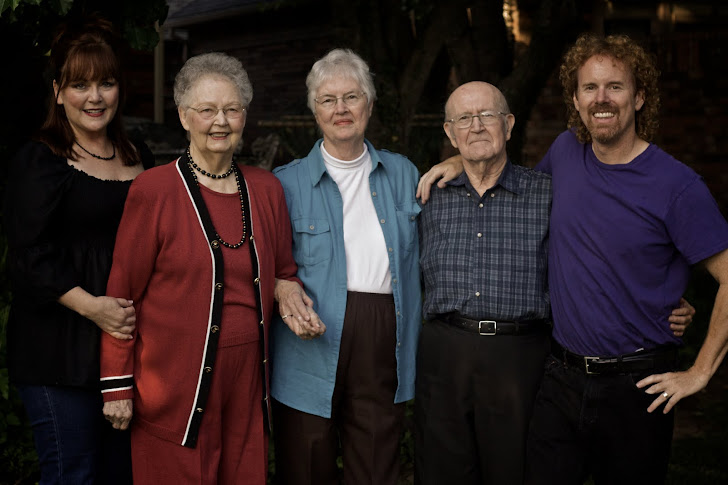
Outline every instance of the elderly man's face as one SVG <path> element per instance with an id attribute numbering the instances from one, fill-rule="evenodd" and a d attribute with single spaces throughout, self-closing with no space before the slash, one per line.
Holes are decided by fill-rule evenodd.
<path id="1" fill-rule="evenodd" d="M 608 56 L 593 56 L 586 61 L 584 65 L 579 68 L 577 75 L 577 87 L 573 97 L 574 105 L 595 143 L 607 145 L 618 143 L 624 139 L 626 135 L 630 136 L 635 134 L 635 114 L 642 106 L 644 102 L 643 92 L 636 92 L 632 74 L 628 72 L 623 62 Z"/>
<path id="2" fill-rule="evenodd" d="M 472 117 L 472 124 L 467 128 L 458 128 L 454 123 L 446 122 L 444 126 L 445 131 L 453 146 L 458 149 L 464 160 L 468 162 L 487 162 L 504 160 L 506 156 L 506 143 L 509 139 L 515 120 L 512 114 L 499 114 L 498 91 L 492 86 L 486 83 L 476 82 L 461 86 L 453 92 L 446 106 L 446 114 L 448 119 L 456 119 L 464 115 L 474 115 L 486 111 L 496 114 L 497 120 L 490 124 L 484 124 L 478 116 Z"/>

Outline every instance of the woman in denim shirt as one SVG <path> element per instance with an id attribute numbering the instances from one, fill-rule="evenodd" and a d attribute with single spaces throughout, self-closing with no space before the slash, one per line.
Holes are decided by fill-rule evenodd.
<path id="1" fill-rule="evenodd" d="M 348 485 L 368 483 L 396 484 L 399 477 L 399 439 L 403 423 L 404 403 L 414 396 L 415 352 L 421 321 L 421 304 L 418 259 L 417 216 L 420 210 L 414 196 L 419 173 L 411 162 L 403 156 L 374 148 L 364 136 L 376 96 L 368 65 L 351 50 L 335 49 L 315 63 L 307 79 L 308 103 L 323 134 L 308 155 L 274 171 L 284 187 L 293 230 L 293 253 L 306 294 L 294 283 L 279 282 L 275 290 L 282 316 L 272 323 L 272 376 L 277 474 L 283 484 L 339 484 L 337 461 L 340 443 L 343 457 L 343 481 Z"/>

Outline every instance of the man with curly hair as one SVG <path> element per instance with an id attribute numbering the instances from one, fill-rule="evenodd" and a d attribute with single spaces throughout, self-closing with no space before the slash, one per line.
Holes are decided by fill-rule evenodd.
<path id="1" fill-rule="evenodd" d="M 554 322 L 552 348 L 534 410 L 528 441 L 526 484 L 581 484 L 591 474 L 596 484 L 662 484 L 666 477 L 673 427 L 673 407 L 683 398 L 704 389 L 728 350 L 728 225 L 700 176 L 650 142 L 656 131 L 659 105 L 658 72 L 651 57 L 628 36 L 601 37 L 589 34 L 580 37 L 565 57 L 559 73 L 569 114 L 569 129 L 558 137 L 536 169 L 552 174 L 553 200 L 550 230 L 549 281 Z M 676 354 L 681 342 L 669 329 L 668 316 L 688 284 L 691 266 L 702 262 L 720 284 L 707 336 L 693 365 L 685 371 L 676 372 Z"/>

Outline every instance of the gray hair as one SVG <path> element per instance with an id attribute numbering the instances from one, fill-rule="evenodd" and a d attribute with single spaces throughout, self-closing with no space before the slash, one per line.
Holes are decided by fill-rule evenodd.
<path id="1" fill-rule="evenodd" d="M 315 99 L 318 88 L 326 81 L 336 77 L 343 77 L 350 78 L 357 82 L 365 94 L 370 106 L 376 99 L 376 93 L 371 72 L 367 63 L 357 54 L 350 49 L 337 48 L 331 51 L 319 60 L 315 62 L 306 79 L 306 85 L 308 89 L 308 106 L 315 114 Z"/>
<path id="2" fill-rule="evenodd" d="M 208 76 L 221 77 L 231 82 L 238 90 L 242 106 L 247 108 L 253 97 L 253 89 L 246 72 L 238 59 L 227 54 L 218 52 L 214 52 L 195 56 L 187 60 L 175 78 L 174 89 L 174 100 L 177 107 L 186 105 L 187 97 L 191 88 L 201 79 Z"/>

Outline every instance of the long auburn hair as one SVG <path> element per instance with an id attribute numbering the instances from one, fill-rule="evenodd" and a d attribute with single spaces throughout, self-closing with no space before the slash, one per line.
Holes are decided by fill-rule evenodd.
<path id="1" fill-rule="evenodd" d="M 559 77 L 563 88 L 563 97 L 566 104 L 569 118 L 567 127 L 575 129 L 577 137 L 581 143 L 590 143 L 592 138 L 574 105 L 573 96 L 577 88 L 578 71 L 591 57 L 599 55 L 611 57 L 623 63 L 628 72 L 632 74 L 636 92 L 644 92 L 644 105 L 635 115 L 636 130 L 639 137 L 651 142 L 658 129 L 658 116 L 660 101 L 658 86 L 659 73 L 653 56 L 626 35 L 612 35 L 604 37 L 591 33 L 587 33 L 580 36 L 574 45 L 566 54 L 560 69 Z"/>
<path id="2" fill-rule="evenodd" d="M 52 42 L 49 67 L 59 92 L 72 83 L 81 80 L 92 81 L 112 78 L 117 81 L 119 88 L 119 100 L 116 113 L 107 127 L 107 135 L 114 145 L 125 165 L 132 166 L 141 162 L 140 155 L 131 143 L 124 128 L 121 112 L 125 99 L 126 88 L 119 54 L 121 47 L 121 42 L 111 22 L 98 16 L 89 16 L 78 20 L 68 22 L 60 26 Z M 76 139 L 72 128 L 67 118 L 63 105 L 57 104 L 57 93 L 51 93 L 46 118 L 40 130 L 38 139 L 50 147 L 54 154 L 76 161 L 78 156 L 73 147 Z"/>

